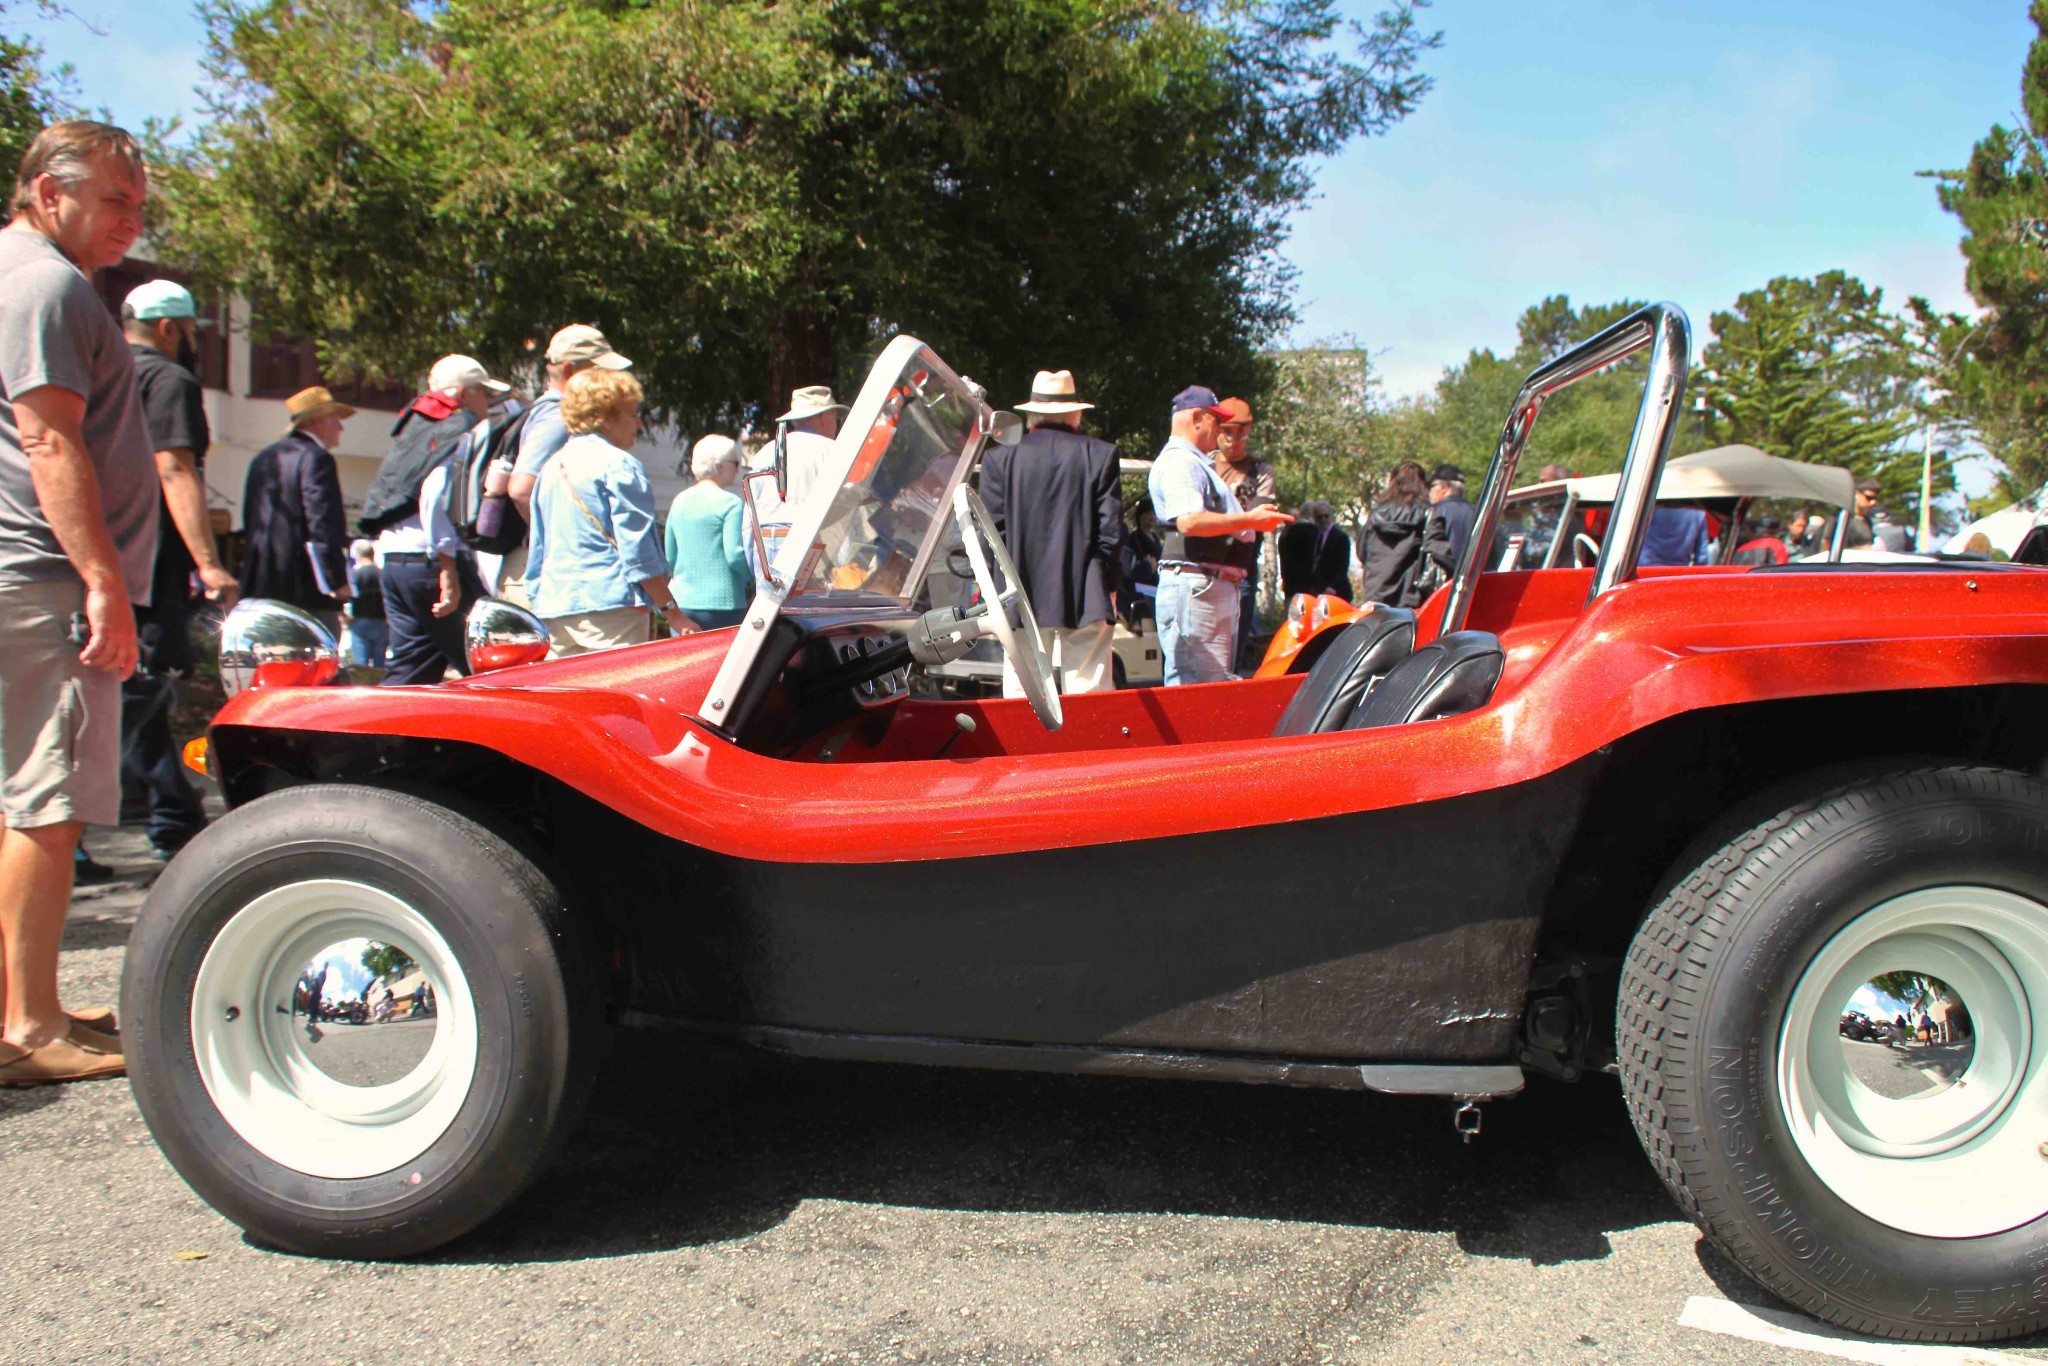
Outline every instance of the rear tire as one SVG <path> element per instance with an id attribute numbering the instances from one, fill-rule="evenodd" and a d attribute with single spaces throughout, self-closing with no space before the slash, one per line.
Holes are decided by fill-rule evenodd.
<path id="1" fill-rule="evenodd" d="M 527 858 L 478 824 L 418 795 L 332 783 L 290 788 L 245 805 L 207 829 L 170 864 L 143 905 L 124 969 L 122 1028 L 137 1105 L 168 1159 L 198 1194 L 260 1241 L 300 1253 L 351 1258 L 411 1257 L 446 1243 L 488 1219 L 529 1184 L 581 1111 L 602 1030 L 601 996 L 591 964 L 557 891 Z"/>
<path id="2" fill-rule="evenodd" d="M 1635 937 L 1623 970 L 1617 1028 L 1622 1082 L 1635 1128 L 1662 1180 L 1711 1240 L 1759 1284 L 1805 1311 L 1854 1331 L 1913 1341 L 1980 1342 L 2025 1335 L 2048 1320 L 2048 994 L 2048 787 L 2022 774 L 1985 768 L 1931 767 L 1864 777 L 1785 807 L 1678 873 Z M 1965 1001 L 1960 1046 L 1875 1043 L 1860 1016 L 1892 1018 L 1893 988 L 1926 1002 Z"/>

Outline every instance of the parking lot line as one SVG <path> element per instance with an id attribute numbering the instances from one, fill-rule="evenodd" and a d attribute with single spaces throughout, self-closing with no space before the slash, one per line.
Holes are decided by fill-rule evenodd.
<path id="1" fill-rule="evenodd" d="M 1679 1319 L 1680 1325 L 1704 1331 L 1876 1366 L 1988 1366 L 1992 1363 L 2008 1366 L 2024 1357 L 1976 1347 L 1895 1343 L 1871 1339 L 1828 1326 L 1791 1311 L 1748 1306 L 1713 1297 L 1689 1296 Z"/>

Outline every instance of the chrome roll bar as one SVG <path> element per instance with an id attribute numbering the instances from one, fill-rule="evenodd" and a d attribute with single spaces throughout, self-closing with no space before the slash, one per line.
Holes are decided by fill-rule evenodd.
<path id="1" fill-rule="evenodd" d="M 1518 393 L 1502 431 L 1481 498 L 1472 534 L 1451 587 L 1442 627 L 1444 635 L 1463 628 L 1520 459 L 1543 403 L 1553 394 L 1605 370 L 1647 347 L 1651 353 L 1643 394 L 1615 496 L 1609 528 L 1600 553 L 1587 602 L 1634 577 L 1642 541 L 1681 403 L 1689 363 L 1691 328 L 1685 312 L 1673 303 L 1647 305 L 1531 373 Z"/>

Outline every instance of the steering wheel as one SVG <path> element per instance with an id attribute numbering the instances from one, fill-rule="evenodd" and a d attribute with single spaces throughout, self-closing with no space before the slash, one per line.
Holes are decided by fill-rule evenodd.
<path id="1" fill-rule="evenodd" d="M 1053 669 L 1041 643 L 1038 625 L 1009 553 L 978 495 L 963 482 L 954 491 L 953 512 L 981 599 L 988 607 L 988 618 L 1005 656 L 1037 718 L 1049 731 L 1057 731 L 1063 724 L 1062 702 L 1054 684 Z"/>
<path id="2" fill-rule="evenodd" d="M 1598 562 L 1600 548 L 1600 543 L 1587 533 L 1582 532 L 1576 534 L 1573 540 L 1573 558 L 1576 567 L 1589 567 Z"/>

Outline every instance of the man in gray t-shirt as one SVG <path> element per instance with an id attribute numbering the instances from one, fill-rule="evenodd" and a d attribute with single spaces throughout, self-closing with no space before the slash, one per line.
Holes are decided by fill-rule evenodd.
<path id="1" fill-rule="evenodd" d="M 0 821 L 0 972 L 4 972 L 4 1018 L 0 1018 L 0 1085 L 29 1085 L 119 1074 L 125 1065 L 110 1008 L 64 1010 L 58 997 L 57 964 L 76 848 L 84 823 L 115 824 L 119 808 L 120 683 L 137 665 L 137 632 L 131 603 L 148 602 L 157 535 L 159 484 L 129 348 L 88 277 L 121 261 L 141 232 L 148 185 L 139 147 L 126 132 L 98 122 L 66 121 L 43 129 L 22 158 L 11 197 L 12 221 L 0 233 Z"/>
<path id="2" fill-rule="evenodd" d="M 157 542 L 158 475 L 137 387 L 134 359 L 120 328 L 85 276 L 47 235 L 17 222 L 0 232 L 0 390 L 11 402 L 0 405 L 0 583 L 79 579 L 38 499 L 11 400 L 50 385 L 85 399 L 81 435 L 98 480 L 101 511 L 116 548 L 130 603 L 149 604 Z"/>

